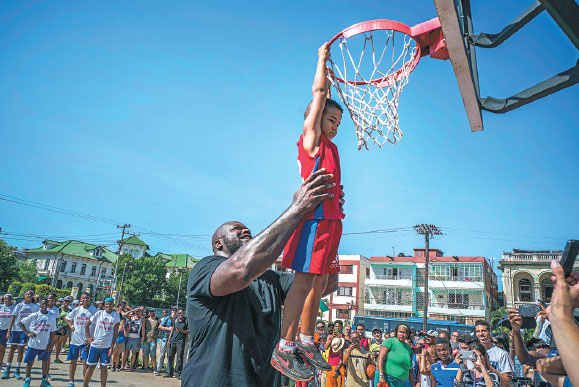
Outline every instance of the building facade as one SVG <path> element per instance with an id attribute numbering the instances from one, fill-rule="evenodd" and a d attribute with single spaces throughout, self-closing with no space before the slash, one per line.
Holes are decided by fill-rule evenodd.
<path id="1" fill-rule="evenodd" d="M 553 290 L 553 284 L 551 280 L 552 275 L 550 266 L 551 260 L 560 260 L 562 255 L 562 250 L 527 250 L 513 249 L 513 252 L 503 252 L 501 260 L 499 262 L 499 268 L 503 273 L 502 279 L 503 283 L 503 289 L 506 307 L 511 307 L 527 303 L 535 303 L 541 301 L 549 304 Z M 575 262 L 575 270 L 579 271 L 579 262 Z"/>
<path id="2" fill-rule="evenodd" d="M 455 256 L 445 257 L 440 250 L 430 248 L 429 255 L 428 318 L 455 321 L 465 324 L 472 324 L 478 319 L 490 319 L 490 314 L 497 301 L 497 278 L 490 265 L 484 257 L 461 257 Z M 425 249 L 414 249 L 414 256 L 378 257 L 371 257 L 369 271 L 366 275 L 363 308 L 364 315 L 396 318 L 419 317 L 423 316 L 424 304 L 425 268 Z"/>
<path id="3" fill-rule="evenodd" d="M 38 276 L 48 277 L 51 286 L 61 289 L 71 289 L 76 286 L 80 292 L 88 291 L 93 296 L 98 288 L 111 286 L 113 279 L 114 265 L 117 259 L 117 255 L 105 247 L 74 240 L 62 241 L 45 240 L 42 247 L 25 251 L 29 258 L 36 260 Z"/>

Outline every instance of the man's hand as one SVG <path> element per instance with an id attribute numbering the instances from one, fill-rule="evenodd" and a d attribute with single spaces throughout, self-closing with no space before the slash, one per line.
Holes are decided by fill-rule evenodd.
<path id="1" fill-rule="evenodd" d="M 328 60 L 330 55 L 329 51 L 329 47 L 330 47 L 328 42 L 326 42 L 318 49 L 318 53 L 319 61 L 321 61 L 325 64 Z"/>
<path id="2" fill-rule="evenodd" d="M 70 328 L 73 333 L 75 330 L 75 326 L 73 325 L 71 325 Z"/>
<path id="3" fill-rule="evenodd" d="M 345 194 L 343 190 L 343 185 L 340 185 L 341 191 L 340 190 L 339 208 L 340 211 L 343 212 L 343 207 L 345 203 Z"/>
<path id="4" fill-rule="evenodd" d="M 519 315 L 518 310 L 513 308 L 508 311 L 508 318 L 512 328 L 512 331 L 515 332 L 515 331 L 519 332 L 521 328 L 522 322 L 522 317 Z"/>
<path id="5" fill-rule="evenodd" d="M 28 332 L 27 331 L 26 336 L 30 338 L 36 337 L 36 334 L 33 332 Z"/>
<path id="6" fill-rule="evenodd" d="M 323 168 L 313 173 L 307 178 L 294 195 L 292 206 L 295 206 L 301 212 L 307 213 L 313 211 L 319 204 L 322 200 L 331 198 L 335 195 L 328 193 L 327 190 L 334 187 L 336 183 L 329 183 L 333 176 L 333 175 L 325 172 Z"/>
<path id="7" fill-rule="evenodd" d="M 558 261 L 552 261 L 551 266 L 554 276 L 551 278 L 555 285 L 552 296 L 551 303 L 547 309 L 547 314 L 551 322 L 552 320 L 559 318 L 564 318 L 572 316 L 575 308 L 579 307 L 579 273 L 575 272 L 572 272 L 569 277 L 565 278 L 564 270 Z"/>

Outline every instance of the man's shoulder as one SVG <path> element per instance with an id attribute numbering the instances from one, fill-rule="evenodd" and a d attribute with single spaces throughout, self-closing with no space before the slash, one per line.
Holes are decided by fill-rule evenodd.
<path id="1" fill-rule="evenodd" d="M 228 259 L 226 257 L 213 255 L 211 256 L 207 256 L 203 258 L 195 264 L 196 265 L 192 268 L 190 276 L 194 276 L 204 269 L 209 265 L 213 265 L 218 264 Z"/>
<path id="2" fill-rule="evenodd" d="M 502 357 L 507 356 L 509 355 L 507 351 L 505 351 L 505 350 L 493 345 L 487 352 L 489 355 L 490 356 L 491 354 L 497 357 Z"/>

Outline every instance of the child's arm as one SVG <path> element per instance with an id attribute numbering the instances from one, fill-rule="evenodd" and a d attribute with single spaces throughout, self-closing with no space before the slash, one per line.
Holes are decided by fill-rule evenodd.
<path id="1" fill-rule="evenodd" d="M 304 119 L 303 134 L 303 144 L 304 150 L 313 156 L 317 151 L 321 142 L 321 119 L 327 97 L 329 87 L 329 83 L 326 74 L 326 63 L 329 57 L 329 47 L 328 43 L 324 43 L 318 50 L 318 61 L 312 91 L 313 97 L 308 116 Z"/>

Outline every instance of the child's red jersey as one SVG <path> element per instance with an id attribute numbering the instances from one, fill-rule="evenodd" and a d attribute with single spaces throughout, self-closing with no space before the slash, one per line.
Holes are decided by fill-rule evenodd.
<path id="1" fill-rule="evenodd" d="M 315 211 L 305 216 L 303 220 L 322 219 L 333 220 L 342 219 L 346 216 L 340 209 L 340 198 L 341 190 L 340 186 L 341 182 L 341 173 L 339 156 L 337 146 L 330 141 L 324 134 L 321 134 L 321 141 L 318 152 L 314 156 L 310 156 L 305 150 L 303 146 L 303 135 L 301 135 L 297 144 L 298 148 L 298 166 L 302 179 L 305 180 L 314 172 L 324 167 L 326 172 L 334 175 L 331 181 L 337 185 L 329 191 L 334 194 L 333 198 L 324 200 Z"/>

